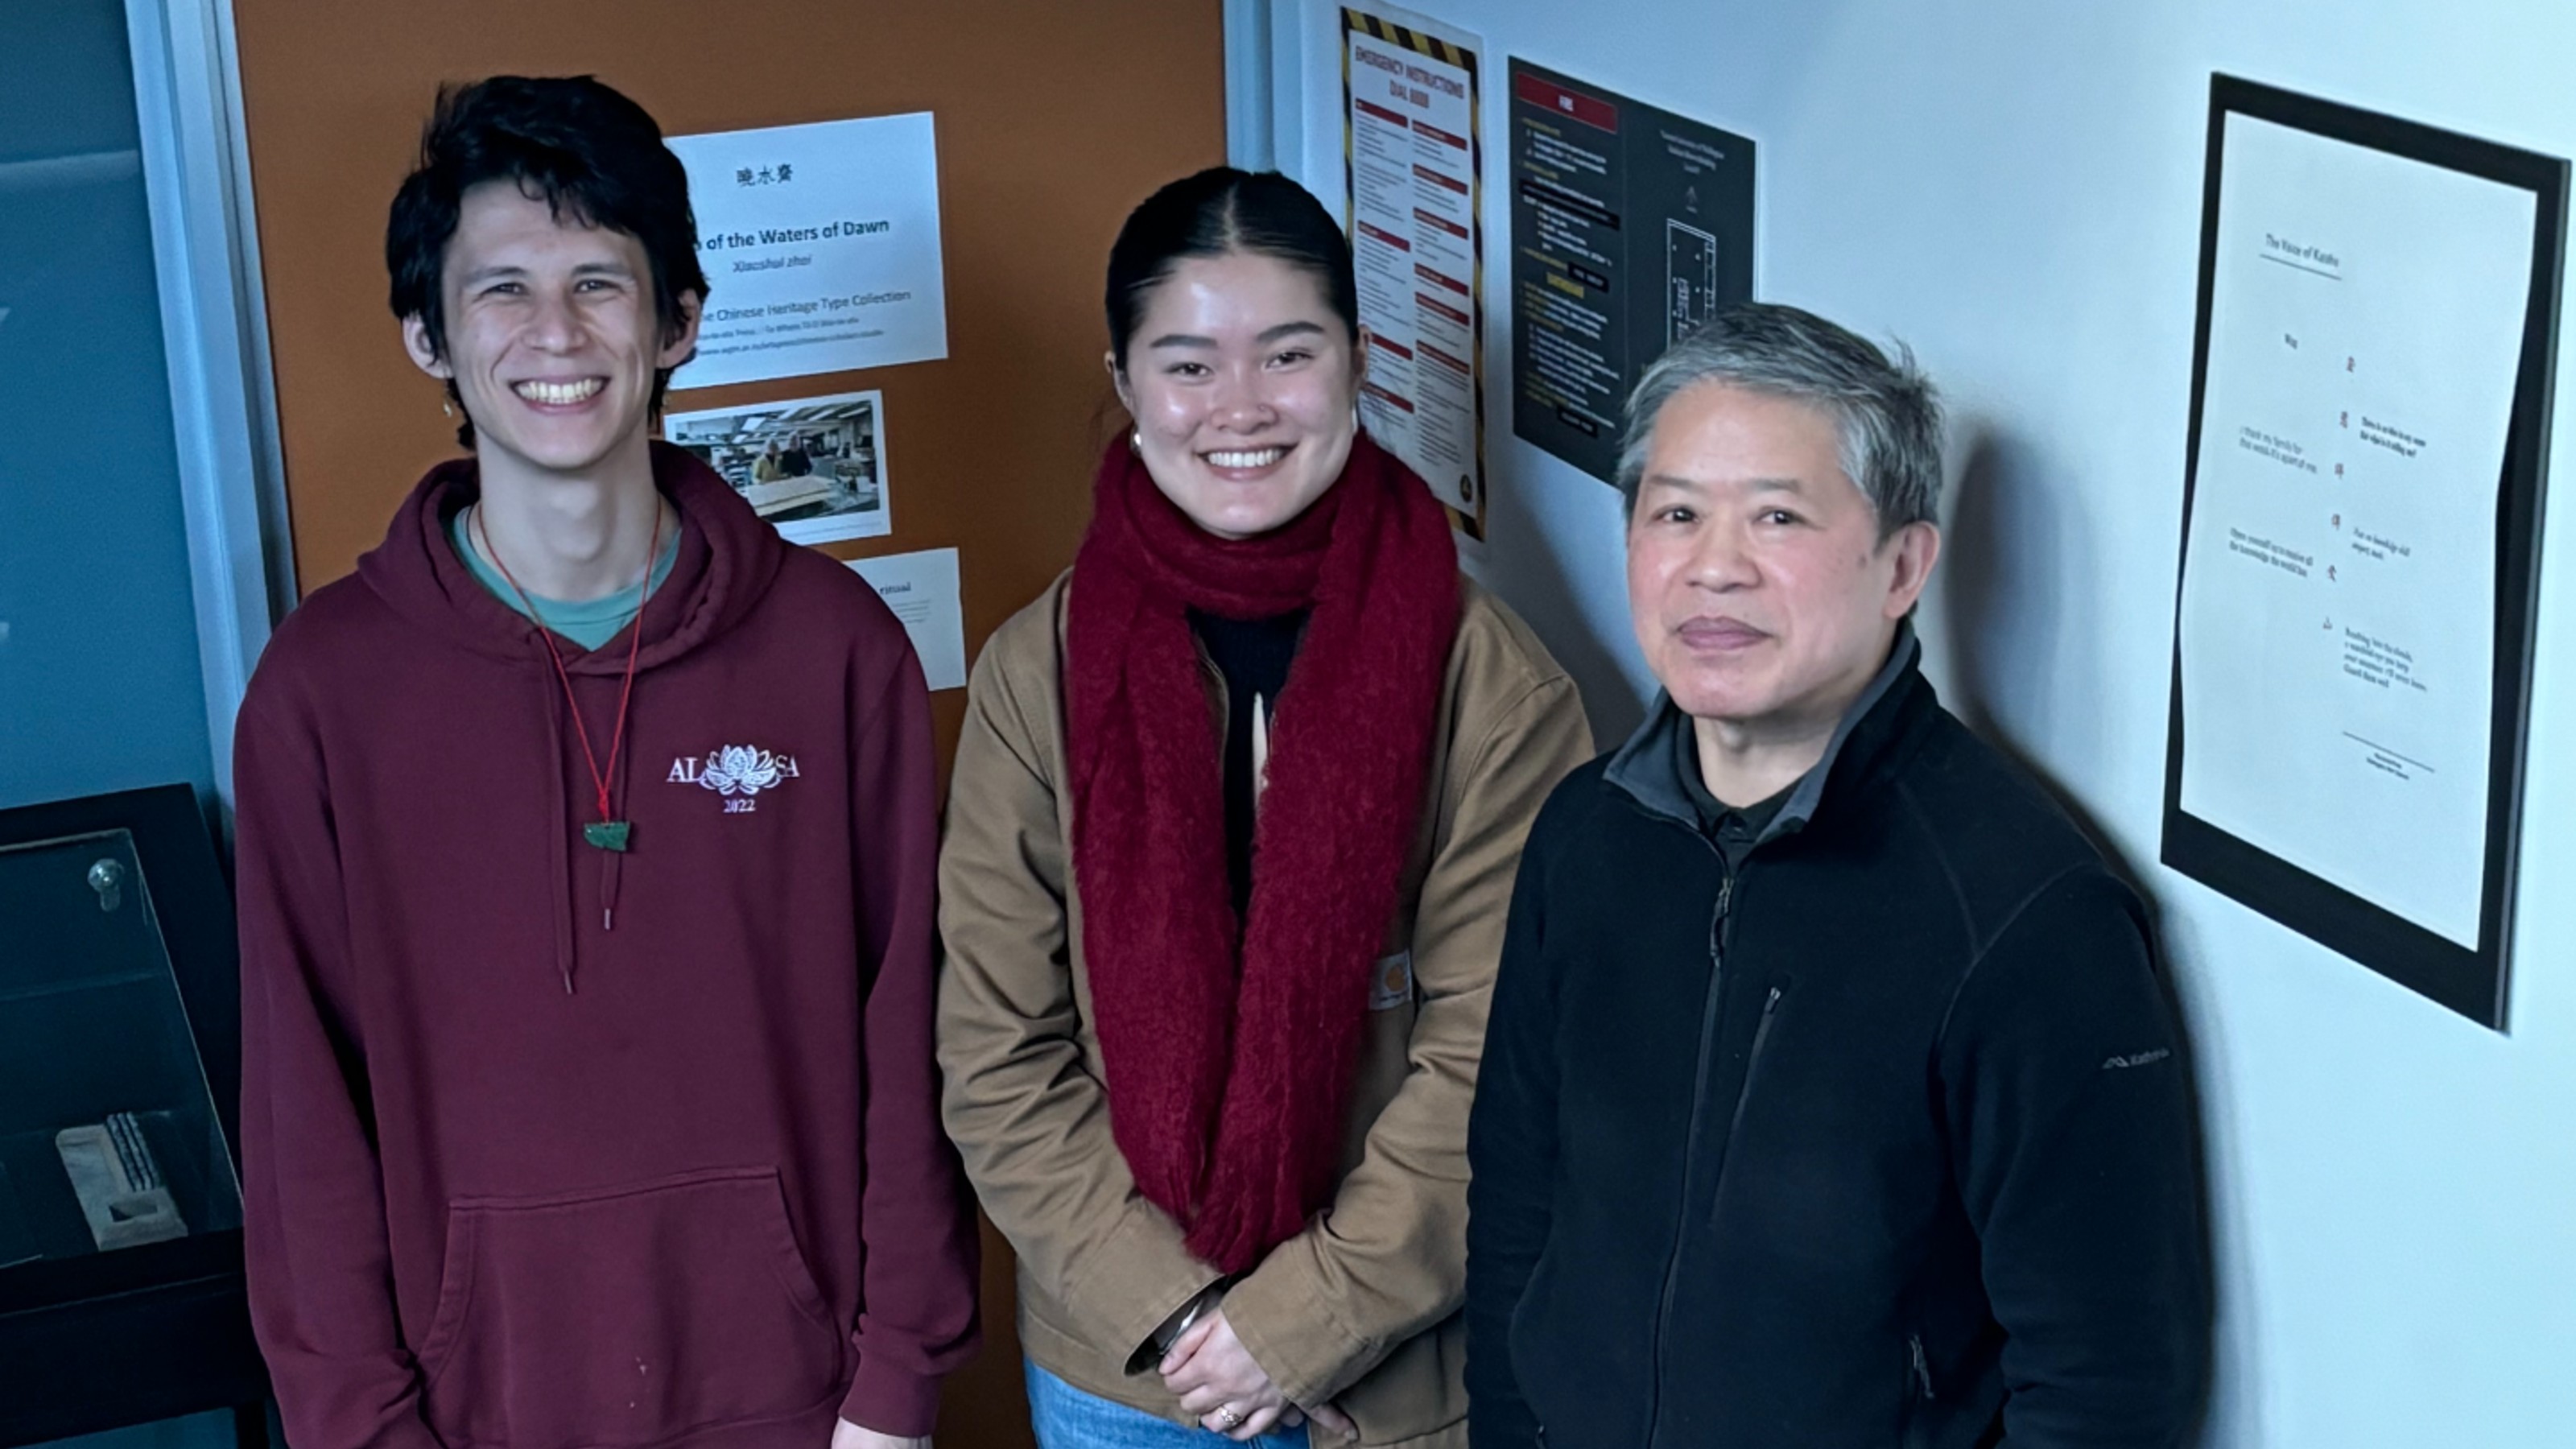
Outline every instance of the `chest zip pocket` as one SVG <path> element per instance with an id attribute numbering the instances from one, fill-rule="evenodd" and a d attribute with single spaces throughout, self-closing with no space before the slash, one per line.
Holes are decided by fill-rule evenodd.
<path id="1" fill-rule="evenodd" d="M 1736 1158 L 1737 1136 L 1741 1129 L 1747 1105 L 1784 992 L 1784 984 L 1775 984 L 1768 988 L 1759 1022 L 1748 1051 L 1745 1068 L 1730 1118 L 1726 1140 L 1726 1156 L 1721 1162 L 1719 1183 L 1709 1210 L 1709 1221 L 1714 1224 L 1723 1208 L 1726 1167 Z"/>

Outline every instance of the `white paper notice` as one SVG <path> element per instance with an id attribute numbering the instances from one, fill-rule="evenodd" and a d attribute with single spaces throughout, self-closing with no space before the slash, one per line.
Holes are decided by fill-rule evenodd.
<path id="1" fill-rule="evenodd" d="M 2477 947 L 2486 839 L 2495 626 L 2497 500 L 2532 266 L 2533 193 L 2240 115 L 2227 116 L 2201 435 L 2180 614 L 2184 743 L 2181 805 L 2186 812 L 2462 946 Z"/>
<path id="2" fill-rule="evenodd" d="M 686 167 L 709 288 L 696 358 L 676 372 L 673 387 L 684 389 L 866 368 L 945 357 L 946 336 L 933 116 L 923 113 L 670 138 L 668 143 Z"/>
<path id="3" fill-rule="evenodd" d="M 1485 493 L 1481 453 L 1481 198 L 1476 145 L 1478 43 L 1348 9 L 1344 13 L 1351 233 L 1362 319 L 1373 337 L 1361 407 L 1370 434 L 1423 477 L 1471 536 L 1482 537 Z"/>
<path id="4" fill-rule="evenodd" d="M 929 690 L 964 688 L 967 668 L 963 631 L 958 550 L 952 547 L 847 561 L 848 566 L 868 581 L 905 626 L 923 668 Z"/>

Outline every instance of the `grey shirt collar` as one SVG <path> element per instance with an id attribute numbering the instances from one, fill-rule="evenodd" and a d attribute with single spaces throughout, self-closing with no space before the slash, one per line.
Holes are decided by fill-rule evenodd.
<path id="1" fill-rule="evenodd" d="M 1679 775 L 1685 761 L 1696 760 L 1695 743 L 1685 750 L 1685 739 L 1692 731 L 1692 719 L 1673 704 L 1667 692 L 1659 691 L 1644 722 L 1613 755 L 1603 774 L 1606 782 L 1628 794 L 1649 812 L 1698 831 L 1700 815 L 1688 783 Z M 1843 715 L 1820 760 L 1803 775 L 1755 843 L 1759 844 L 1799 829 L 1812 817 L 1838 756 L 1856 727 L 1915 664 L 1921 649 L 1910 618 L 1901 623 L 1886 662 Z"/>

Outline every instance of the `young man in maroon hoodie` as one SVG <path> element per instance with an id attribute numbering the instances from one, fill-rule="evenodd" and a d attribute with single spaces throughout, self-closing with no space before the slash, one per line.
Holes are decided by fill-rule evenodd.
<path id="1" fill-rule="evenodd" d="M 253 1315 L 297 1449 L 872 1448 L 928 1443 L 941 1379 L 976 1343 L 976 1243 L 969 1199 L 938 1118 L 933 1042 L 934 763 L 924 678 L 899 623 L 850 570 L 781 541 L 712 471 L 648 435 L 671 369 L 690 356 L 705 288 L 683 170 L 644 111 L 595 80 L 498 78 L 443 95 L 387 233 L 393 304 L 413 361 L 444 384 L 474 455 L 431 470 L 354 576 L 318 590 L 279 628 L 241 710 L 237 763 L 245 1037 L 243 1137 Z"/>

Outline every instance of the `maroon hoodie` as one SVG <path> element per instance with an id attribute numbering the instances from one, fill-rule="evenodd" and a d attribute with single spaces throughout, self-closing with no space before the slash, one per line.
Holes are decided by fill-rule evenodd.
<path id="1" fill-rule="evenodd" d="M 976 1232 L 959 1168 L 939 1126 L 933 1044 L 934 759 L 924 677 L 900 625 L 861 578 L 824 556 L 786 545 L 721 480 L 683 453 L 655 444 L 654 473 L 683 520 L 676 566 L 647 605 L 616 797 L 632 850 L 612 855 L 581 839 L 596 802 L 562 686 L 535 627 L 487 593 L 456 555 L 443 522 L 477 490 L 470 460 L 425 477 L 356 575 L 316 591 L 276 632 L 240 711 L 236 763 L 245 1045 L 242 1115 L 252 1311 L 292 1442 L 304 1449 L 624 1446 L 827 1447 L 836 1415 L 893 1434 L 929 1432 L 940 1381 L 976 1344 Z M 605 764 L 630 637 L 588 654 L 559 639 L 594 746 Z"/>

